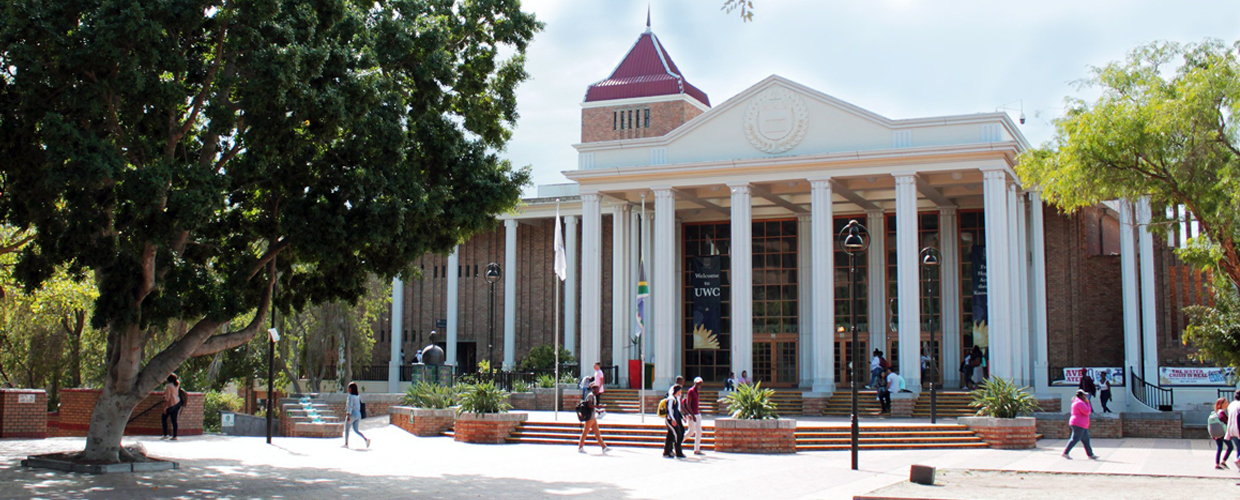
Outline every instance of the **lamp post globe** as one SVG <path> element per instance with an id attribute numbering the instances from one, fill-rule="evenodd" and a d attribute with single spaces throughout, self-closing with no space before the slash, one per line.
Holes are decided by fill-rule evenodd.
<path id="1" fill-rule="evenodd" d="M 935 368 L 930 385 L 930 424 L 937 424 L 937 387 L 941 382 L 941 363 L 939 362 L 938 349 L 935 342 L 935 332 L 937 328 L 934 315 L 931 310 L 935 305 L 935 293 L 936 289 L 933 285 L 932 270 L 939 267 L 941 260 L 941 255 L 938 249 L 934 247 L 924 247 L 919 253 L 921 267 L 925 273 L 925 279 L 927 290 L 927 311 L 930 315 L 929 333 L 930 337 L 929 354 L 931 366 Z"/>
<path id="2" fill-rule="evenodd" d="M 850 374 L 851 398 L 851 470 L 858 470 L 859 438 L 858 400 L 860 375 L 858 374 L 860 354 L 858 350 L 857 307 L 857 257 L 866 251 L 870 243 L 870 235 L 864 226 L 854 219 L 849 221 L 840 232 L 837 238 L 840 249 L 849 256 L 849 286 L 851 344 L 850 351 L 852 360 Z"/>

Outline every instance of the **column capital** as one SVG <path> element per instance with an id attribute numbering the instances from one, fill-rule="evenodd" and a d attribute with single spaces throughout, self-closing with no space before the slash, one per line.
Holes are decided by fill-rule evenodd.
<path id="1" fill-rule="evenodd" d="M 579 195 L 584 203 L 598 203 L 601 199 L 601 195 L 596 192 L 584 192 Z"/>
<path id="2" fill-rule="evenodd" d="M 812 215 L 810 214 L 797 214 L 797 220 L 800 222 L 807 222 L 812 220 Z"/>
<path id="3" fill-rule="evenodd" d="M 896 180 L 897 184 L 902 183 L 913 183 L 916 181 L 917 171 L 899 171 L 897 172 L 892 172 L 891 174 Z"/>
<path id="4" fill-rule="evenodd" d="M 957 207 L 953 206 L 941 206 L 937 208 L 939 209 L 940 215 L 947 216 L 953 216 L 953 217 L 957 215 Z"/>
<path id="5" fill-rule="evenodd" d="M 518 221 L 515 219 L 506 219 L 505 218 L 504 223 L 506 229 L 514 229 L 518 226 Z"/>
<path id="6" fill-rule="evenodd" d="M 886 214 L 881 208 L 876 210 L 867 210 L 865 213 L 867 217 L 882 217 Z"/>
<path id="7" fill-rule="evenodd" d="M 564 215 L 563 218 L 566 224 L 576 224 L 578 217 L 577 215 Z"/>
<path id="8" fill-rule="evenodd" d="M 674 193 L 672 187 L 656 187 L 652 189 L 655 199 L 659 199 L 661 198 L 665 199 L 674 198 Z"/>
<path id="9" fill-rule="evenodd" d="M 726 183 L 733 195 L 743 193 L 747 194 L 750 193 L 750 184 L 746 182 L 739 182 L 735 183 Z"/>
<path id="10" fill-rule="evenodd" d="M 812 189 L 832 189 L 832 179 L 828 178 L 815 178 L 813 179 L 808 179 Z"/>
<path id="11" fill-rule="evenodd" d="M 617 215 L 623 215 L 629 211 L 631 207 L 626 202 L 621 204 L 617 204 L 612 206 L 613 213 Z"/>
<path id="12" fill-rule="evenodd" d="M 1006 180 L 1006 173 L 1003 169 L 995 167 L 988 167 L 980 169 L 982 171 L 984 180 L 988 180 L 997 179 Z"/>

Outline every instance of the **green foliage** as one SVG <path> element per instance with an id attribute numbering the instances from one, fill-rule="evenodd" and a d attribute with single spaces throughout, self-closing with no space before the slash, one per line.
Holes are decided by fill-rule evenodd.
<path id="1" fill-rule="evenodd" d="M 215 391 L 208 391 L 204 393 L 204 411 L 203 420 L 204 430 L 207 432 L 217 433 L 221 432 L 221 426 L 220 411 L 226 411 L 238 412 L 243 407 L 244 403 L 243 399 L 238 395 L 230 393 Z"/>
<path id="2" fill-rule="evenodd" d="M 453 386 L 434 384 L 422 381 L 410 386 L 404 395 L 403 404 L 417 408 L 434 409 L 444 409 L 456 405 L 459 391 L 457 387 Z"/>
<path id="3" fill-rule="evenodd" d="M 544 344 L 535 347 L 531 349 L 528 356 L 519 363 L 519 370 L 527 372 L 534 371 L 553 370 L 555 366 L 555 350 L 553 346 Z M 573 354 L 567 349 L 560 347 L 560 352 L 559 359 L 561 366 L 575 362 Z"/>
<path id="4" fill-rule="evenodd" d="M 1029 391 L 1028 387 L 1019 386 L 1010 380 L 999 377 L 992 377 L 970 393 L 973 400 L 969 405 L 978 409 L 977 415 L 1001 418 L 1013 418 L 1029 414 L 1039 409 L 1037 401 Z"/>
<path id="5" fill-rule="evenodd" d="M 754 384 L 740 384 L 724 398 L 733 419 L 757 420 L 778 418 L 777 412 L 777 404 L 772 400 L 775 390 L 767 388 L 760 388 L 761 382 Z"/>
<path id="6" fill-rule="evenodd" d="M 477 361 L 477 365 L 478 369 L 477 368 L 478 373 L 487 373 L 491 371 L 490 361 L 485 359 Z"/>
<path id="7" fill-rule="evenodd" d="M 530 383 L 523 380 L 515 380 L 512 385 L 512 392 L 517 393 L 527 393 L 532 392 L 534 386 Z"/>
<path id="8" fill-rule="evenodd" d="M 547 389 L 554 388 L 556 384 L 556 378 L 551 374 L 542 374 L 537 377 L 535 383 L 538 388 Z"/>
<path id="9" fill-rule="evenodd" d="M 491 414 L 508 412 L 512 407 L 507 401 L 505 393 L 492 382 L 488 381 L 461 387 L 458 413 Z"/>
<path id="10" fill-rule="evenodd" d="M 1198 350 L 1190 356 L 1197 360 L 1212 363 L 1218 366 L 1228 366 L 1240 369 L 1240 295 L 1231 284 L 1217 278 L 1211 287 L 1214 305 L 1196 305 L 1185 308 L 1184 311 L 1188 318 L 1188 324 L 1183 335 L 1183 341 Z"/>
<path id="11" fill-rule="evenodd" d="M 745 22 L 751 22 L 753 19 L 753 10 L 754 8 L 752 0 L 725 0 L 725 1 L 721 9 L 730 14 L 734 11 L 739 10 L 741 19 Z"/>
<path id="12" fill-rule="evenodd" d="M 574 378 L 575 377 L 569 373 L 561 373 L 559 381 L 562 384 L 567 384 L 576 385 L 580 382 Z"/>
<path id="13" fill-rule="evenodd" d="M 1240 195 L 1240 91 L 1240 44 L 1229 46 L 1215 39 L 1196 44 L 1157 42 L 1134 49 L 1125 60 L 1092 69 L 1094 74 L 1081 85 L 1102 91 L 1095 103 L 1069 98 L 1067 116 L 1055 121 L 1056 135 L 1049 144 L 1022 154 L 1016 170 L 1026 184 L 1040 187 L 1047 201 L 1069 211 L 1105 200 L 1150 198 L 1156 223 L 1149 228 L 1164 235 L 1171 225 L 1159 223 L 1166 219 L 1163 207 L 1184 205 L 1199 222 L 1204 235 L 1179 255 L 1196 266 L 1217 271 L 1240 287 Z"/>

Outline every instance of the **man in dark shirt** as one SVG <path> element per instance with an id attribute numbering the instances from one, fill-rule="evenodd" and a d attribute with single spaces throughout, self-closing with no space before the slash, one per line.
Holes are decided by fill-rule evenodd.
<path id="1" fill-rule="evenodd" d="M 700 409 L 699 405 L 700 401 L 700 388 L 703 383 L 703 379 L 697 376 L 694 380 L 694 385 L 688 390 L 684 399 L 685 402 L 684 407 L 686 418 L 688 422 L 688 429 L 685 435 L 686 442 L 691 434 L 694 439 L 694 455 L 704 455 L 700 448 L 702 437 L 702 423 Z"/>

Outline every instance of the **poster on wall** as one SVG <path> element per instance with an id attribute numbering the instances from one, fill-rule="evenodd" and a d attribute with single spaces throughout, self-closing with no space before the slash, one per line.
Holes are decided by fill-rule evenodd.
<path id="1" fill-rule="evenodd" d="M 1106 377 L 1112 386 L 1121 386 L 1125 385 L 1126 377 L 1123 368 L 1117 367 L 1067 367 L 1063 369 L 1064 379 L 1053 381 L 1051 385 L 1060 386 L 1078 386 L 1083 374 L 1088 372 L 1091 378 L 1097 383 Z"/>
<path id="2" fill-rule="evenodd" d="M 721 316 L 722 287 L 721 282 L 721 256 L 699 256 L 692 259 L 693 321 L 693 349 L 719 349 L 720 345 L 717 337 Z"/>
<path id="3" fill-rule="evenodd" d="M 984 245 L 974 245 L 971 250 L 972 284 L 972 323 L 973 343 L 984 348 L 988 347 L 987 267 Z"/>
<path id="4" fill-rule="evenodd" d="M 1222 368 L 1212 367 L 1159 367 L 1159 386 L 1231 386 L 1235 384 L 1235 373 L 1231 367 Z"/>

